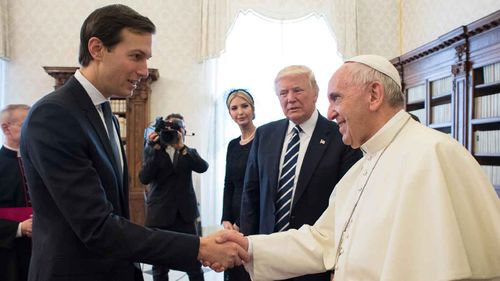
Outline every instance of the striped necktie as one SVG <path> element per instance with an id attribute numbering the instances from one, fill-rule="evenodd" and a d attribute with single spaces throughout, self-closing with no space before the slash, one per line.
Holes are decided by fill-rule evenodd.
<path id="1" fill-rule="evenodd" d="M 300 145 L 300 140 L 299 133 L 303 131 L 298 125 L 293 128 L 293 135 L 287 146 L 279 181 L 277 193 L 277 199 L 275 203 L 275 233 L 289 229 L 289 220 L 292 201 L 293 188 L 295 179 L 295 173 L 298 157 Z"/>

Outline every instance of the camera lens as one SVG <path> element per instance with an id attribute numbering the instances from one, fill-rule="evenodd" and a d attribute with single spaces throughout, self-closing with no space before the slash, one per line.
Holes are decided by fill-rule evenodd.
<path id="1" fill-rule="evenodd" d="M 178 134 L 176 130 L 166 129 L 164 130 L 162 130 L 160 134 L 160 140 L 162 143 L 171 145 L 177 143 L 178 141 Z"/>

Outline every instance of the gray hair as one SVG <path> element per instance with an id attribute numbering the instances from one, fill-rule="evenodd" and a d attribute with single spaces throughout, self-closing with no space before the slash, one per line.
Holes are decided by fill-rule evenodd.
<path id="1" fill-rule="evenodd" d="M 10 104 L 0 111 L 0 119 L 1 123 L 11 122 L 11 115 L 13 111 L 21 109 L 29 110 L 30 108 L 31 107 L 25 104 Z"/>
<path id="2" fill-rule="evenodd" d="M 274 81 L 275 85 L 275 92 L 278 92 L 277 85 L 278 81 L 284 77 L 306 75 L 308 78 L 311 87 L 317 95 L 319 92 L 319 88 L 315 78 L 315 76 L 311 69 L 309 67 L 302 65 L 291 65 L 286 67 L 279 71 Z"/>
<path id="3" fill-rule="evenodd" d="M 357 66 L 350 69 L 350 83 L 361 86 L 375 81 L 379 81 L 383 85 L 385 90 L 385 94 L 388 98 L 389 105 L 392 107 L 404 106 L 405 101 L 404 96 L 401 89 L 397 83 L 391 78 L 383 73 L 378 71 L 363 64 L 352 62 Z"/>

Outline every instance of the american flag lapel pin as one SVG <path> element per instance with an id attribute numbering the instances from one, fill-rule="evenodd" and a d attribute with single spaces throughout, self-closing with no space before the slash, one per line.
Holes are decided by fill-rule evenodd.
<path id="1" fill-rule="evenodd" d="M 325 140 L 321 139 L 320 142 L 320 144 L 325 144 L 326 143 Z"/>

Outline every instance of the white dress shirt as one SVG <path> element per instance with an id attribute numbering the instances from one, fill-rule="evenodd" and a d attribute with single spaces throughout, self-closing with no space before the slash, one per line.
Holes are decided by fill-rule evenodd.
<path id="1" fill-rule="evenodd" d="M 300 144 L 298 157 L 295 172 L 295 177 L 293 186 L 292 201 L 293 202 L 296 187 L 301 169 L 302 163 L 309 143 L 315 128 L 318 118 L 319 113 L 315 109 L 310 118 L 301 124 L 297 124 L 290 121 L 288 126 L 282 149 L 279 169 L 280 173 L 278 176 L 278 181 L 277 185 L 279 184 L 279 180 L 281 177 L 281 172 L 288 144 L 291 140 L 294 134 L 293 129 L 298 125 L 301 127 L 302 131 L 299 135 Z M 292 208 L 290 206 L 290 211 Z"/>
<path id="2" fill-rule="evenodd" d="M 74 76 L 83 87 L 91 99 L 99 114 L 103 123 L 104 127 L 109 135 L 108 129 L 105 123 L 103 112 L 101 106 L 102 103 L 106 102 L 110 102 L 110 99 L 106 99 L 94 85 L 86 78 L 81 74 L 80 70 L 77 70 L 74 75 Z M 119 141 L 118 141 L 120 137 L 117 131 L 114 129 L 112 133 L 115 135 L 115 140 L 117 140 L 117 147 L 119 148 L 121 147 Z M 119 157 L 120 155 L 120 163 L 123 171 L 123 156 L 120 150 Z"/>

